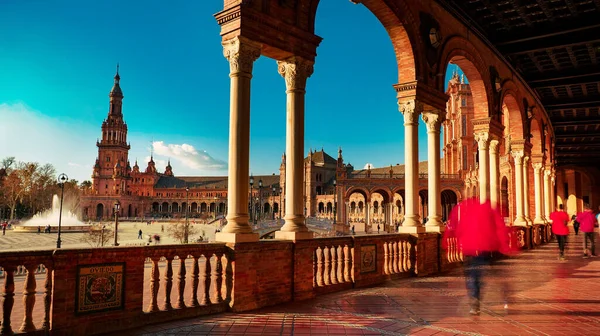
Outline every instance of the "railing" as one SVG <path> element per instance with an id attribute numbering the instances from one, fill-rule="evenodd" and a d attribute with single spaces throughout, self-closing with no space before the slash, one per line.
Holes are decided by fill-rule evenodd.
<path id="1" fill-rule="evenodd" d="M 319 241 L 319 246 L 315 249 L 313 262 L 314 268 L 313 287 L 321 287 L 345 283 L 350 283 L 354 281 L 354 248 L 351 241 L 347 239 L 324 239 Z"/>
<path id="2" fill-rule="evenodd" d="M 377 179 L 405 179 L 405 173 L 399 174 L 379 173 L 371 173 L 368 177 L 366 171 L 364 171 L 357 174 L 353 177 L 348 178 L 351 179 L 362 179 L 366 178 Z M 460 179 L 460 174 L 440 174 L 440 179 Z M 419 179 L 428 179 L 428 173 L 419 173 L 418 176 Z"/>
<path id="3" fill-rule="evenodd" d="M 450 263 L 460 262 L 464 261 L 462 250 L 459 245 L 458 242 L 457 238 L 453 237 L 447 237 L 449 238 L 445 238 L 446 242 L 446 260 Z"/>
<path id="4" fill-rule="evenodd" d="M 383 273 L 389 275 L 409 272 L 412 269 L 411 254 L 412 245 L 404 236 L 398 236 L 383 242 L 384 252 L 384 258 Z"/>

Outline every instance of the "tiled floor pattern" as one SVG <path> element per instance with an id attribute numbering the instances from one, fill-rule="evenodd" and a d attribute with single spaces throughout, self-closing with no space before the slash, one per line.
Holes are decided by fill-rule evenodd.
<path id="1" fill-rule="evenodd" d="M 582 254 L 582 236 L 570 234 L 569 239 L 567 260 L 562 262 L 558 260 L 557 246 L 555 242 L 498 263 L 486 279 L 481 314 L 475 317 L 468 314 L 469 307 L 461 268 L 443 276 L 405 279 L 391 282 L 383 286 L 349 291 L 323 296 L 313 300 L 276 306 L 240 314 L 227 313 L 145 327 L 124 332 L 118 335 L 437 335 L 600 335 L 600 258 L 583 259 Z M 509 298 L 509 308 L 504 310 L 502 288 L 508 288 Z"/>

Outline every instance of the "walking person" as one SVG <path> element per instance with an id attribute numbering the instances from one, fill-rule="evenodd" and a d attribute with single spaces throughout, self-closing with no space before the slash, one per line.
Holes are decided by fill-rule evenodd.
<path id="1" fill-rule="evenodd" d="M 559 208 L 550 214 L 550 219 L 552 222 L 552 231 L 556 236 L 559 247 L 559 260 L 565 260 L 564 253 L 565 246 L 567 237 L 569 232 L 567 225 L 569 218 L 568 214 L 563 210 L 563 204 L 559 204 Z"/>
<path id="2" fill-rule="evenodd" d="M 138 231 L 138 239 L 143 239 L 143 233 L 141 229 Z"/>
<path id="3" fill-rule="evenodd" d="M 466 285 L 468 293 L 470 309 L 469 313 L 473 315 L 480 315 L 481 290 L 484 280 L 485 270 L 490 268 L 493 253 L 498 251 L 505 254 L 512 254 L 507 229 L 498 210 L 492 207 L 489 200 L 482 203 L 476 198 L 470 198 L 455 206 L 451 212 L 448 226 L 443 238 L 443 248 L 448 249 L 447 239 L 457 237 L 458 245 L 462 247 L 464 258 Z"/>
<path id="4" fill-rule="evenodd" d="M 573 214 L 571 218 L 572 222 L 573 220 L 573 225 L 575 233 L 575 235 L 579 235 L 578 234 L 580 227 L 580 223 L 577 219 L 577 215 Z"/>
<path id="5" fill-rule="evenodd" d="M 576 219 L 581 225 L 581 230 L 584 234 L 584 253 L 583 257 L 586 258 L 589 256 L 596 257 L 595 244 L 595 234 L 594 229 L 596 220 L 594 215 L 589 204 L 585 204 L 584 211 L 578 214 Z M 592 246 L 588 249 L 588 239 Z"/>

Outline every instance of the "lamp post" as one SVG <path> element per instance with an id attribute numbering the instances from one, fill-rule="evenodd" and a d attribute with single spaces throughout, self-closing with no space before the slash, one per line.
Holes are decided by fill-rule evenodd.
<path id="1" fill-rule="evenodd" d="M 259 206 L 258 213 L 259 221 L 261 218 L 263 213 L 262 200 L 262 185 L 263 187 L 262 179 L 260 179 L 258 183 L 259 183 L 259 197 L 258 202 Z"/>
<path id="2" fill-rule="evenodd" d="M 57 242 L 57 248 L 61 248 L 61 230 L 62 210 L 63 203 L 64 189 L 64 185 L 68 180 L 68 176 L 63 173 L 58 176 L 58 181 L 61 188 L 60 208 L 59 211 L 58 231 Z"/>
<path id="3" fill-rule="evenodd" d="M 114 204 L 115 223 L 114 240 L 113 246 L 119 246 L 118 241 L 118 219 L 120 206 L 120 202 L 118 199 Z"/>
<path id="4" fill-rule="evenodd" d="M 272 214 L 272 218 L 274 221 L 275 217 L 275 213 L 274 208 L 275 199 L 274 198 L 276 193 L 276 189 L 273 185 L 272 187 L 272 198 L 271 196 L 272 202 L 271 210 Z"/>
<path id="5" fill-rule="evenodd" d="M 337 183 L 335 178 L 333 181 L 334 192 L 333 193 L 334 200 L 333 205 L 333 226 L 335 226 L 336 220 L 336 204 L 337 206 L 336 197 L 336 187 Z"/>
<path id="6" fill-rule="evenodd" d="M 185 215 L 184 234 L 184 243 L 186 244 L 188 243 L 189 227 L 188 213 L 189 201 L 189 187 L 186 186 L 186 198 Z"/>
<path id="7" fill-rule="evenodd" d="M 253 190 L 254 178 L 251 174 L 249 182 L 250 186 L 249 208 L 249 210 L 250 221 L 252 221 L 254 220 L 254 214 L 253 216 L 254 211 L 253 210 L 254 206 L 253 201 Z"/>
<path id="8" fill-rule="evenodd" d="M 283 209 L 282 200 L 282 194 L 283 190 L 280 186 L 279 193 L 279 198 L 280 202 L 279 203 L 279 219 L 281 219 L 282 215 L 282 207 Z"/>

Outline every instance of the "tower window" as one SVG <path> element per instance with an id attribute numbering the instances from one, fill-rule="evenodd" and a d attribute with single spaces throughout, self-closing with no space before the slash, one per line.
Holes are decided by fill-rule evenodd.
<path id="1" fill-rule="evenodd" d="M 462 136 L 466 136 L 467 134 L 467 117 L 466 115 L 462 115 L 461 121 L 462 135 Z"/>
<path id="2" fill-rule="evenodd" d="M 467 105 L 466 98 L 463 97 L 461 100 L 461 106 L 464 107 Z"/>

